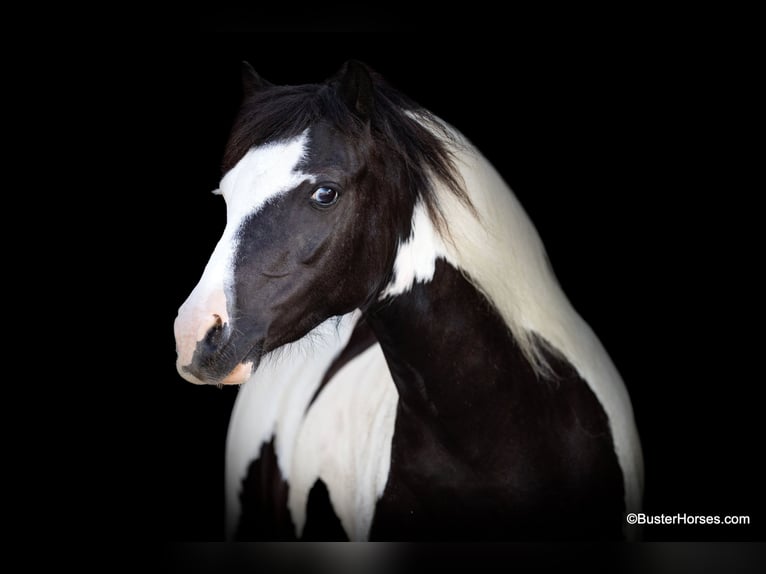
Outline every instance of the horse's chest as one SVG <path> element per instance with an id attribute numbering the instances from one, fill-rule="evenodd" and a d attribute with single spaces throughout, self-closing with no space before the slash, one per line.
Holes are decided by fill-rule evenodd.
<path id="1" fill-rule="evenodd" d="M 305 410 L 305 415 L 291 433 L 279 428 L 271 443 L 265 444 L 256 460 L 251 462 L 241 488 L 238 536 L 242 538 L 276 539 L 366 539 L 378 499 L 385 488 L 390 462 L 390 449 L 396 411 L 397 395 L 378 345 L 369 348 L 340 370 Z M 290 449 L 282 444 L 290 441 Z"/>

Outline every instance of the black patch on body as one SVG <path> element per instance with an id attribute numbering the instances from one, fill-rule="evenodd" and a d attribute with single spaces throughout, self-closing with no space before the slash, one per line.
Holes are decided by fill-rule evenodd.
<path id="1" fill-rule="evenodd" d="M 288 485 L 284 480 L 278 465 L 274 444 L 274 438 L 269 442 L 263 444 L 258 458 L 250 464 L 246 477 L 243 481 L 240 497 L 241 509 L 240 519 L 235 536 L 235 540 L 286 541 L 296 541 L 295 530 L 287 505 Z"/>
<path id="2" fill-rule="evenodd" d="M 411 291 L 381 305 L 368 319 L 383 347 L 400 396 L 392 446 L 392 459 L 386 490 L 379 501 L 371 530 L 371 540 L 616 540 L 622 537 L 624 503 L 623 480 L 605 413 L 589 386 L 564 358 L 549 351 L 546 356 L 557 377 L 542 379 L 534 372 L 497 312 L 457 270 L 439 259 L 432 283 L 415 285 Z"/>
<path id="3" fill-rule="evenodd" d="M 306 512 L 306 523 L 300 540 L 307 541 L 348 541 L 349 539 L 339 519 L 335 513 L 330 499 L 328 490 L 324 482 L 320 479 L 315 482 L 309 494 Z"/>
<path id="4" fill-rule="evenodd" d="M 287 505 L 289 486 L 284 480 L 278 467 L 273 438 L 270 442 L 263 445 L 259 457 L 251 463 L 246 477 L 243 481 L 240 497 L 241 511 L 239 523 L 234 539 L 238 541 L 296 541 L 295 527 Z M 326 485 L 322 480 L 318 479 L 309 493 L 306 511 L 306 522 L 300 540 L 315 541 L 346 541 L 348 538 L 333 508 Z"/>

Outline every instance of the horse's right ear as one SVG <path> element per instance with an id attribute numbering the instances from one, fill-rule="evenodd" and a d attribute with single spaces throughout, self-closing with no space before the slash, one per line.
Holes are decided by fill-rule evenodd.
<path id="1" fill-rule="evenodd" d="M 241 74 L 243 97 L 248 97 L 272 85 L 271 83 L 261 77 L 247 61 L 242 61 Z"/>
<path id="2" fill-rule="evenodd" d="M 365 64 L 355 60 L 349 60 L 343 66 L 338 74 L 339 92 L 350 109 L 359 117 L 364 120 L 368 119 L 373 110 L 374 104 L 374 92 L 373 81 L 370 70 Z"/>

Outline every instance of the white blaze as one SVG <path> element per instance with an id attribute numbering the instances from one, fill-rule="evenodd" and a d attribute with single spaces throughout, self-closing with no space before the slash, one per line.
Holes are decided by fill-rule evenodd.
<path id="1" fill-rule="evenodd" d="M 227 223 L 221 238 L 214 250 L 199 282 L 179 310 L 175 323 L 177 355 L 177 365 L 180 373 L 189 381 L 200 384 L 204 382 L 183 371 L 183 367 L 191 363 L 196 346 L 218 319 L 224 324 L 230 322 L 228 303 L 231 299 L 231 288 L 233 281 L 233 256 L 237 248 L 239 229 L 246 218 L 259 210 L 270 201 L 294 188 L 300 183 L 312 177 L 297 170 L 298 165 L 304 156 L 309 134 L 305 131 L 301 135 L 286 141 L 273 142 L 251 149 L 223 178 L 220 185 L 220 194 L 224 197 L 227 207 Z M 243 382 L 251 372 L 238 366 L 238 375 L 224 382 Z"/>

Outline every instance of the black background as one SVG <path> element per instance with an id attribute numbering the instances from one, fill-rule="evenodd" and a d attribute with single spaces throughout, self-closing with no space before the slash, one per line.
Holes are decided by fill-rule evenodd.
<path id="1" fill-rule="evenodd" d="M 55 55 L 64 65 L 56 89 L 72 91 L 81 86 L 67 129 L 88 125 L 87 144 L 76 152 L 81 181 L 98 172 L 84 229 L 100 304 L 89 315 L 89 346 L 105 346 L 108 367 L 77 401 L 90 401 L 86 418 L 69 409 L 66 420 L 78 437 L 59 446 L 67 455 L 51 464 L 55 477 L 44 494 L 49 501 L 67 497 L 65 515 L 86 513 L 94 531 L 115 535 L 129 533 L 160 540 L 220 540 L 223 536 L 223 448 L 228 417 L 237 390 L 193 386 L 176 375 L 172 327 L 176 311 L 196 283 L 225 225 L 224 201 L 208 193 L 218 185 L 223 147 L 239 98 L 239 66 L 245 59 L 273 83 L 320 82 L 352 57 L 363 60 L 420 103 L 464 132 L 501 172 L 537 225 L 559 279 L 572 302 L 601 338 L 628 385 L 643 443 L 646 468 L 645 510 L 649 513 L 748 514 L 751 527 L 658 526 L 645 529 L 646 540 L 754 540 L 763 538 L 760 402 L 760 350 L 749 330 L 760 322 L 754 248 L 759 235 L 753 194 L 759 191 L 744 173 L 755 156 L 741 138 L 750 131 L 747 104 L 752 76 L 738 62 L 750 50 L 748 34 L 722 37 L 732 26 L 706 19 L 602 15 L 557 13 L 531 19 L 445 15 L 435 24 L 428 11 L 314 9 L 289 13 L 203 11 L 169 15 L 109 15 L 93 26 L 93 42 L 68 55 Z"/>

